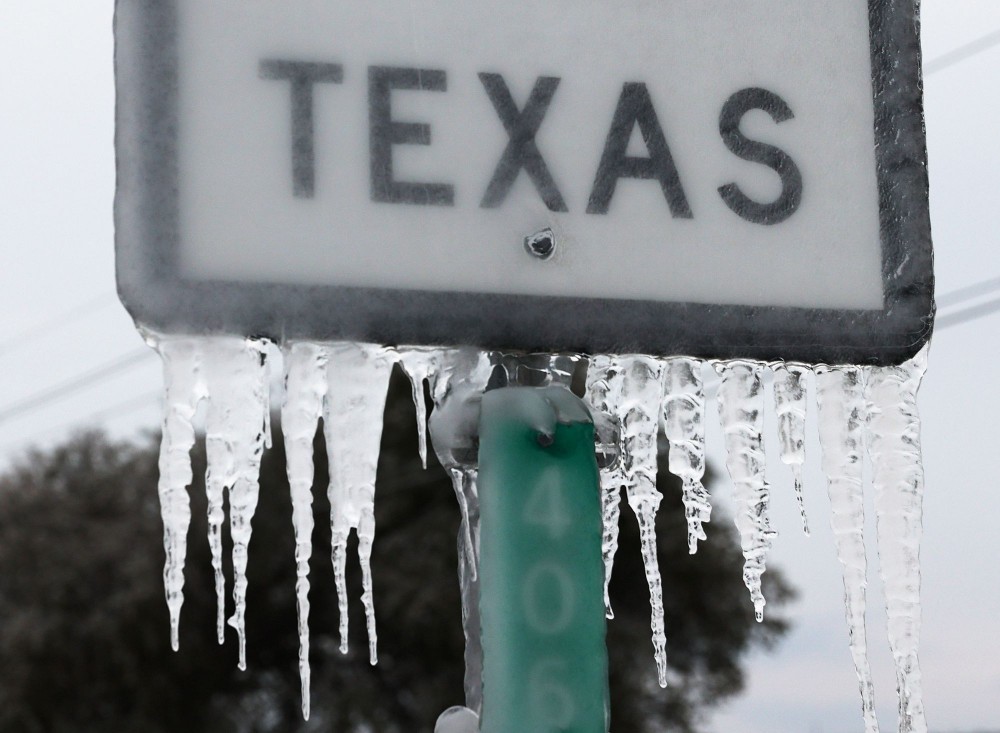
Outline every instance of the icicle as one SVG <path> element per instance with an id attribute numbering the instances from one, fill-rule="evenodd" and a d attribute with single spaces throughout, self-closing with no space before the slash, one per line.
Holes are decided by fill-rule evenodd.
<path id="1" fill-rule="evenodd" d="M 621 439 L 620 445 L 621 469 L 624 475 L 627 500 L 639 523 L 642 554 L 650 594 L 652 639 L 660 686 L 666 686 L 666 644 L 661 579 L 658 564 L 655 525 L 656 512 L 663 497 L 656 488 L 657 460 L 657 438 L 662 391 L 661 377 L 662 363 L 647 355 L 614 356 L 604 363 L 605 357 L 594 357 L 590 363 L 596 372 L 589 382 L 591 388 L 588 392 L 594 408 L 609 413 L 619 423 Z M 608 496 L 613 486 L 611 476 L 605 486 L 605 515 L 609 521 L 614 514 L 606 505 L 614 500 Z M 603 404 L 594 404 L 601 399 L 603 390 Z"/>
<path id="2" fill-rule="evenodd" d="M 662 391 L 661 377 L 662 363 L 650 357 L 642 356 L 620 357 L 621 391 L 619 395 L 618 414 L 622 424 L 622 457 L 627 479 L 626 494 L 629 503 L 639 522 L 642 555 L 650 594 L 652 639 L 660 687 L 665 687 L 667 683 L 666 641 L 661 578 L 658 565 L 655 519 L 662 497 L 656 487 L 657 465 L 657 438 Z"/>
<path id="3" fill-rule="evenodd" d="M 400 350 L 399 355 L 402 367 L 410 380 L 416 415 L 419 454 L 424 468 L 427 469 L 427 409 L 424 392 L 424 381 L 438 369 L 444 352 L 439 349 L 426 349 L 413 347 Z"/>
<path id="4" fill-rule="evenodd" d="M 190 504 L 187 489 L 193 478 L 190 453 L 195 441 L 195 431 L 192 423 L 198 404 L 205 396 L 205 389 L 201 374 L 199 349 L 195 340 L 161 338 L 150 341 L 162 358 L 164 366 L 165 399 L 161 446 L 159 460 L 159 479 L 158 488 L 164 531 L 164 544 L 166 559 L 164 570 L 165 594 L 169 611 L 171 644 L 176 652 L 179 648 L 179 620 L 183 599 L 184 569 L 186 554 L 187 536 L 191 515 Z"/>
<path id="5" fill-rule="evenodd" d="M 607 619 L 613 619 L 614 615 L 609 594 L 609 586 L 613 570 L 614 559 L 617 552 L 619 527 L 621 490 L 626 481 L 622 466 L 619 446 L 615 445 L 616 460 L 600 469 L 600 477 L 602 492 L 602 519 L 603 529 L 602 552 L 604 564 L 604 600 Z M 608 381 L 611 373 L 611 356 L 598 355 L 591 358 L 587 372 L 585 397 L 595 413 L 595 422 L 598 415 L 610 415 L 611 409 L 608 398 L 610 386 Z M 620 443 L 620 432 L 617 425 L 617 418 L 613 417 L 613 424 L 614 436 L 616 443 Z"/>
<path id="6" fill-rule="evenodd" d="M 229 490 L 230 526 L 233 544 L 234 588 L 234 613 L 227 623 L 237 630 L 239 638 L 239 669 L 246 669 L 246 642 L 245 623 L 248 551 L 252 529 L 251 524 L 259 496 L 259 468 L 265 440 L 265 427 L 269 410 L 269 384 L 263 342 L 232 337 L 214 337 L 203 340 L 203 361 L 209 396 L 209 407 L 206 419 L 206 449 L 208 462 L 206 485 L 209 496 L 210 537 L 218 589 L 221 578 L 221 558 L 215 554 L 221 549 L 221 497 L 223 489 Z"/>
<path id="7" fill-rule="evenodd" d="M 459 566 L 458 571 L 461 594 L 463 629 L 465 640 L 465 674 L 464 683 L 467 706 L 475 711 L 482 710 L 482 652 L 479 628 L 480 624 L 478 570 L 479 521 L 478 474 L 478 455 L 475 438 L 478 432 L 479 404 L 493 370 L 493 365 L 488 355 L 473 349 L 449 349 L 440 351 L 433 357 L 436 370 L 429 373 L 430 391 L 435 405 L 430 420 L 430 430 L 435 453 L 450 475 L 462 516 L 458 542 Z"/>
<path id="8" fill-rule="evenodd" d="M 493 356 L 503 370 L 510 386 L 544 386 L 557 385 L 570 388 L 577 364 L 581 361 L 580 355 L 568 353 L 547 353 L 513 354 L 500 353 Z"/>
<path id="9" fill-rule="evenodd" d="M 916 392 L 927 366 L 927 346 L 917 356 L 902 366 L 868 369 L 865 396 L 868 410 L 867 443 L 872 463 L 880 571 L 885 593 L 888 622 L 888 636 L 896 667 L 900 733 L 926 733 L 918 653 L 920 630 L 920 576 L 919 549 L 922 531 L 922 503 L 924 484 L 920 439 L 920 422 L 916 402 Z"/>
<path id="10" fill-rule="evenodd" d="M 460 528 L 460 553 L 466 558 L 470 580 L 478 580 L 478 544 L 476 540 L 478 529 L 478 499 L 476 477 L 478 459 L 477 446 L 474 439 L 478 432 L 479 404 L 493 369 L 490 358 L 486 353 L 473 350 L 452 349 L 439 351 L 436 360 L 437 370 L 431 374 L 431 392 L 435 407 L 431 423 L 435 452 L 440 462 L 449 472 L 462 516 Z"/>
<path id="11" fill-rule="evenodd" d="M 757 620 L 762 622 L 765 600 L 761 588 L 761 577 L 766 569 L 766 557 L 776 533 L 771 529 L 768 514 L 769 488 L 766 482 L 762 432 L 763 404 L 763 390 L 761 376 L 761 365 L 755 362 L 735 360 L 715 365 L 721 379 L 718 395 L 718 405 L 727 451 L 727 467 L 734 483 L 737 508 L 735 522 L 740 534 L 743 553 L 745 559 L 743 577 L 754 605 Z"/>
<path id="12" fill-rule="evenodd" d="M 862 446 L 866 413 L 862 371 L 860 367 L 846 366 L 842 367 L 817 367 L 816 372 L 817 401 L 819 416 L 819 432 L 822 450 L 822 467 L 827 477 L 831 511 L 831 521 L 839 561 L 843 567 L 846 617 L 849 629 L 850 647 L 859 682 L 866 733 L 878 733 L 873 684 L 868 660 L 865 616 L 866 606 L 867 568 L 864 539 L 864 512 L 862 474 Z"/>
<path id="13" fill-rule="evenodd" d="M 703 363 L 700 359 L 674 358 L 666 361 L 663 376 L 664 386 L 663 419 L 665 434 L 670 443 L 669 470 L 683 480 L 683 499 L 688 528 L 688 542 L 690 554 L 696 554 L 698 541 L 707 539 L 703 525 L 710 521 L 711 509 L 710 498 L 702 482 L 705 469 L 704 423 L 704 408 L 705 404 L 701 372 Z"/>
<path id="14" fill-rule="evenodd" d="M 309 566 L 312 550 L 311 538 L 314 527 L 312 508 L 312 486 L 314 478 L 314 457 L 313 446 L 327 390 L 326 374 L 327 354 L 321 346 L 305 343 L 295 343 L 285 351 L 286 375 L 285 401 L 282 411 L 282 427 L 285 443 L 286 463 L 292 502 L 292 515 L 296 546 L 295 555 L 297 577 L 296 586 L 299 645 L 299 663 L 303 716 L 307 720 L 310 716 L 309 611 Z"/>
<path id="15" fill-rule="evenodd" d="M 380 447 L 387 387 L 392 367 L 398 357 L 394 352 L 376 345 L 340 343 L 328 346 L 327 399 L 324 422 L 330 468 L 329 496 L 331 507 L 332 552 L 340 614 L 341 652 L 348 651 L 348 615 L 346 591 L 346 552 L 349 533 L 354 528 L 358 537 L 358 554 L 362 572 L 363 604 L 365 608 L 371 664 L 377 664 L 377 641 L 370 561 L 375 529 L 374 506 L 376 473 Z"/>
<path id="16" fill-rule="evenodd" d="M 466 643 L 464 658 L 466 670 L 464 684 L 467 706 L 477 711 L 481 711 L 482 703 L 481 678 L 482 674 L 482 649 L 479 629 L 480 625 L 478 559 L 480 516 L 478 489 L 478 468 L 454 469 L 450 471 L 457 496 L 462 496 L 461 502 L 463 509 L 463 524 L 460 530 L 458 570 L 461 594 L 463 631 Z"/>
<path id="17" fill-rule="evenodd" d="M 773 385 L 782 463 L 790 467 L 793 474 L 795 496 L 800 513 L 804 535 L 810 534 L 804 500 L 802 474 L 805 456 L 806 386 L 803 380 L 809 368 L 804 365 L 789 363 L 781 363 L 773 365 L 774 381 Z"/>

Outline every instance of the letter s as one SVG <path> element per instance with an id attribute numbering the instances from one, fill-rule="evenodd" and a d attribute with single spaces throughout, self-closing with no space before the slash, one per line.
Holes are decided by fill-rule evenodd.
<path id="1" fill-rule="evenodd" d="M 768 113 L 777 124 L 792 119 L 794 115 L 786 102 L 777 94 L 761 88 L 747 88 L 733 94 L 723 107 L 719 123 L 721 136 L 727 148 L 741 159 L 762 164 L 774 170 L 781 178 L 782 192 L 775 201 L 768 203 L 754 201 L 744 194 L 737 184 L 729 183 L 718 189 L 721 196 L 731 210 L 746 221 L 764 225 L 774 225 L 785 221 L 797 211 L 801 203 L 803 190 L 802 175 L 797 165 L 785 151 L 771 145 L 749 139 L 740 131 L 740 123 L 747 112 L 758 108 Z"/>

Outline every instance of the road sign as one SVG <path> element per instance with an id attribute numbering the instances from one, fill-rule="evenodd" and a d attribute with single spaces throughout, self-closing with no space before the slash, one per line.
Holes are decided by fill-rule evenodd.
<path id="1" fill-rule="evenodd" d="M 500 3 L 474 0 L 116 0 L 116 35 L 118 188 L 116 206 L 119 289 L 137 321 L 159 330 L 431 344 L 469 343 L 487 348 L 889 363 L 912 356 L 929 337 L 933 315 L 931 261 L 916 0 L 772 0 L 765 4 L 725 0 Z"/>

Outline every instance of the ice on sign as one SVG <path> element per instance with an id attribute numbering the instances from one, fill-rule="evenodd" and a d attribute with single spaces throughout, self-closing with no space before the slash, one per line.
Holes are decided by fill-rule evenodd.
<path id="1" fill-rule="evenodd" d="M 370 659 L 377 662 L 376 604 L 368 560 L 375 538 L 375 478 L 388 373 L 398 362 L 412 379 L 422 455 L 428 451 L 425 384 L 432 398 L 430 443 L 451 476 L 462 513 L 460 571 L 467 650 L 466 709 L 450 712 L 440 724 L 474 730 L 481 703 L 478 605 L 480 536 L 476 429 L 482 396 L 497 369 L 515 375 L 534 351 L 531 383 L 568 383 L 579 361 L 601 453 L 600 542 L 605 590 L 614 566 L 622 487 L 639 526 L 650 597 L 652 654 L 662 685 L 671 679 L 655 531 L 658 433 L 670 447 L 670 468 L 682 481 L 689 550 L 695 553 L 712 510 L 705 474 L 705 421 L 719 416 L 736 503 L 745 585 L 758 619 L 767 612 L 761 581 L 776 532 L 769 519 L 772 477 L 765 476 L 765 452 L 778 450 L 807 532 L 802 480 L 808 393 L 815 392 L 837 555 L 844 567 L 845 604 L 867 731 L 878 730 L 864 624 L 863 453 L 869 455 L 903 733 L 925 733 L 919 665 L 919 519 L 923 483 L 916 398 L 934 318 L 916 0 L 775 0 L 766 4 L 713 0 L 523 3 L 282 0 L 116 0 L 118 190 L 116 200 L 117 268 L 123 302 L 164 360 L 167 387 L 160 483 L 167 560 L 164 576 L 174 645 L 182 607 L 195 417 L 207 402 L 209 531 L 219 599 L 218 638 L 225 634 L 220 532 L 227 490 L 234 547 L 234 617 L 243 664 L 247 562 L 261 454 L 269 440 L 268 378 L 280 349 L 285 388 L 281 414 L 293 503 L 303 712 L 309 714 L 309 569 L 312 527 L 313 439 L 321 423 L 330 462 L 333 550 L 343 644 L 348 622 L 344 579 L 349 533 L 357 533 Z"/>
<path id="2" fill-rule="evenodd" d="M 775 532 L 769 521 L 771 479 L 765 476 L 765 446 L 801 446 L 804 434 L 798 419 L 784 419 L 789 403 L 784 371 L 794 370 L 794 403 L 803 409 L 813 383 L 819 410 L 819 431 L 838 558 L 844 566 L 845 600 L 853 658 L 858 672 L 867 731 L 877 731 L 864 621 L 866 573 L 861 464 L 865 450 L 872 461 L 881 573 L 890 617 L 889 640 L 899 673 L 900 732 L 925 733 L 918 658 L 920 611 L 913 592 L 921 584 L 918 557 L 923 480 L 916 392 L 926 366 L 926 351 L 899 367 L 773 365 L 777 434 L 766 436 L 762 419 L 767 408 L 763 374 L 768 365 L 740 359 L 711 364 L 691 358 L 660 359 L 637 355 L 591 357 L 587 366 L 587 400 L 594 413 L 607 415 L 616 430 L 619 459 L 601 469 L 603 512 L 594 500 L 595 522 L 602 515 L 604 584 L 610 580 L 617 544 L 618 496 L 622 486 L 641 529 L 643 559 L 650 591 L 652 648 L 662 685 L 669 679 L 661 580 L 656 562 L 655 514 L 662 497 L 655 488 L 657 442 L 661 421 L 671 448 L 671 468 L 682 478 L 692 554 L 711 514 L 711 499 L 703 486 L 706 376 L 719 372 L 718 410 L 738 512 L 736 518 L 744 556 L 744 580 L 760 620 L 766 609 L 760 581 Z M 295 534 L 303 711 L 309 713 L 309 571 L 312 525 L 313 437 L 323 418 L 327 458 L 335 470 L 330 486 L 335 565 L 344 651 L 348 623 L 344 579 L 347 534 L 357 532 L 372 662 L 378 658 L 369 559 L 374 533 L 375 474 L 389 366 L 401 362 L 422 401 L 425 380 L 434 399 L 433 413 L 448 416 L 435 432 L 434 449 L 451 472 L 463 514 L 461 557 L 465 629 L 474 664 L 479 664 L 477 613 L 471 594 L 478 592 L 479 534 L 478 470 L 464 403 L 482 393 L 493 369 L 502 367 L 502 357 L 468 350 L 394 349 L 366 344 L 292 342 L 282 349 L 286 387 L 281 413 L 292 497 Z M 189 449 L 194 440 L 193 418 L 201 401 L 208 401 L 209 478 L 205 485 L 218 512 L 209 529 L 214 549 L 221 523 L 221 491 L 229 489 L 233 525 L 236 616 L 229 622 L 239 630 L 242 661 L 246 562 L 260 454 L 268 434 L 266 376 L 272 362 L 261 356 L 274 351 L 262 342 L 231 337 L 151 337 L 163 359 L 168 388 L 161 461 L 161 496 L 167 553 L 165 577 L 174 641 L 183 601 L 183 571 L 190 514 L 185 488 L 191 481 Z M 556 357 L 535 372 L 547 383 L 565 383 L 564 359 Z M 482 704 L 476 681 L 466 680 L 470 706 Z M 806 455 L 794 452 L 790 466 L 801 466 Z M 782 482 L 797 484 L 793 470 Z M 427 415 L 418 400 L 418 416 Z"/>

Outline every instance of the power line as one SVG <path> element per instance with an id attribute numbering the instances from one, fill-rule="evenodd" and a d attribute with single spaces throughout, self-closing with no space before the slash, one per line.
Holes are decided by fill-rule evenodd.
<path id="1" fill-rule="evenodd" d="M 1000 29 L 944 54 L 924 64 L 924 76 L 926 77 L 962 62 L 993 48 L 1000 44 Z"/>
<path id="2" fill-rule="evenodd" d="M 12 418 L 43 406 L 100 381 L 112 375 L 126 370 L 149 358 L 153 353 L 147 346 L 123 355 L 110 362 L 96 368 L 68 381 L 30 396 L 3 409 L 0 413 L 0 425 Z"/>
<path id="3" fill-rule="evenodd" d="M 996 277 L 988 280 L 959 288 L 936 298 L 938 306 L 944 308 L 952 306 L 973 298 L 988 294 L 1000 289 L 1000 277 Z"/>
<path id="4" fill-rule="evenodd" d="M 104 293 L 83 303 L 5 338 L 0 339 L 0 355 L 5 355 L 37 340 L 41 337 L 58 330 L 118 301 L 113 293 Z"/>
<path id="5" fill-rule="evenodd" d="M 130 413 L 138 409 L 149 405 L 162 396 L 161 390 L 157 389 L 97 411 L 81 418 L 71 420 L 49 427 L 44 431 L 26 439 L 22 439 L 4 446 L 0 448 L 0 454 L 6 454 L 22 446 L 30 445 L 42 438 L 61 430 Z"/>
<path id="6" fill-rule="evenodd" d="M 949 327 L 963 324 L 992 314 L 1000 311 L 1000 299 L 995 299 L 984 303 L 969 307 L 965 309 L 952 313 L 947 314 L 936 319 L 936 330 L 942 330 Z"/>

